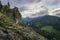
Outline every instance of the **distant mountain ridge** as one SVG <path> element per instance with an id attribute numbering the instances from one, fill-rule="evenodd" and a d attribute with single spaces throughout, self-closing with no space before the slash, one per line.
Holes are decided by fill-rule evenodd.
<path id="1" fill-rule="evenodd" d="M 44 26 L 47 25 L 53 25 L 56 29 L 60 30 L 60 17 L 54 16 L 46 15 L 42 17 L 34 18 L 34 19 L 30 21 L 32 25 L 35 25 L 36 22 L 38 22 L 42 25 Z"/>

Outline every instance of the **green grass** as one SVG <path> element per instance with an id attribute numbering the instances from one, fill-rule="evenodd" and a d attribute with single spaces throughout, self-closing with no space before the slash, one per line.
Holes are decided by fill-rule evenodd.
<path id="1" fill-rule="evenodd" d="M 43 30 L 44 30 L 50 33 L 56 31 L 52 26 L 46 26 L 40 29 Z"/>
<path id="2" fill-rule="evenodd" d="M 43 30 L 44 30 L 50 33 L 53 33 L 51 32 L 56 33 L 60 33 L 60 32 L 53 28 L 53 26 L 46 26 L 40 29 Z"/>
<path id="3" fill-rule="evenodd" d="M 55 35 L 53 36 L 60 40 L 60 32 L 57 30 L 52 27 L 54 26 L 45 26 L 40 29 L 43 30 L 53 35 L 50 36 Z"/>

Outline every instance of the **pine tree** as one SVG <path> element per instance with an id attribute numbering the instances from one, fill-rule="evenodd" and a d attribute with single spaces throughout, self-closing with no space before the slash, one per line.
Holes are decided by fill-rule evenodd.
<path id="1" fill-rule="evenodd" d="M 10 7 L 10 3 L 8 1 L 7 5 L 9 9 Z"/>
<path id="2" fill-rule="evenodd" d="M 0 10 L 1 12 L 2 5 L 1 0 L 0 3 Z"/>

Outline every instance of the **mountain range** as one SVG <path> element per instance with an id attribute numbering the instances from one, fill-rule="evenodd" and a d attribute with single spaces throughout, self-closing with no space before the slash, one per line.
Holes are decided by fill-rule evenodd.
<path id="1" fill-rule="evenodd" d="M 28 22 L 26 21 L 30 21 L 36 18 L 38 18 L 38 19 L 42 17 L 47 15 L 52 16 L 60 17 L 60 8 L 58 8 L 53 10 L 52 10 L 48 12 L 44 11 L 39 12 L 41 13 L 32 14 L 31 17 L 22 18 L 22 20 Z"/>
<path id="2" fill-rule="evenodd" d="M 35 18 L 29 22 L 26 23 L 27 27 L 31 27 L 32 28 L 38 33 L 46 37 L 51 40 L 52 39 L 53 40 L 53 38 L 56 38 L 56 40 L 60 40 L 59 37 L 60 39 L 60 17 L 53 16 L 47 15 L 46 15 L 42 17 Z M 54 36 L 55 34 L 56 36 L 57 37 Z M 55 33 L 56 32 L 58 33 Z M 51 35 L 51 36 L 50 37 L 50 35 Z M 59 36 L 58 37 L 58 35 L 59 35 Z"/>

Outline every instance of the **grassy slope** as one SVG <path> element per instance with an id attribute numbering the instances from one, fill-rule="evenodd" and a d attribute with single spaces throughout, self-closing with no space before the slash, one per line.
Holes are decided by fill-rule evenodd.
<path id="1" fill-rule="evenodd" d="M 20 24 L 14 24 L 16 23 L 1 13 L 0 14 L 0 40 L 48 40 L 46 38 L 40 35 L 34 31 L 29 29 L 30 28 L 25 28 L 19 25 Z"/>
<path id="2" fill-rule="evenodd" d="M 56 36 L 55 37 L 59 39 L 60 39 L 60 32 L 55 29 L 51 26 L 46 26 L 40 29 L 43 30 L 49 33 L 54 33 L 53 36 L 55 33 Z M 52 35 L 51 34 L 51 36 L 52 36 Z"/>

